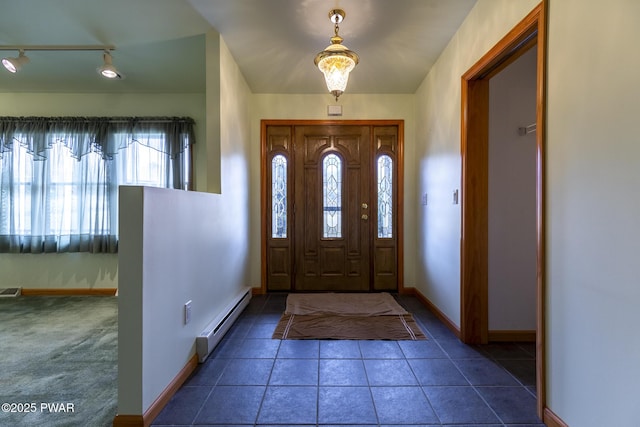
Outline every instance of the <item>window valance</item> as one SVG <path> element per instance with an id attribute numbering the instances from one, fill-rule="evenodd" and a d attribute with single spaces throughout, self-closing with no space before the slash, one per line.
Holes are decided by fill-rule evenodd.
<path id="1" fill-rule="evenodd" d="M 165 154 L 173 159 L 184 151 L 187 146 L 195 142 L 194 131 L 194 120 L 187 117 L 0 117 L 0 155 L 11 150 L 16 141 L 38 160 L 46 159 L 51 145 L 60 142 L 69 149 L 72 156 L 78 159 L 91 152 L 97 152 L 105 159 L 111 159 L 117 152 L 133 142 L 147 146 Z"/>
<path id="2" fill-rule="evenodd" d="M 191 146 L 195 141 L 193 119 L 181 117 L 0 117 L 0 231 L 0 253 L 86 252 L 99 253 L 116 253 L 118 245 L 118 188 L 122 185 L 134 185 L 160 187 L 186 190 L 191 188 Z"/>

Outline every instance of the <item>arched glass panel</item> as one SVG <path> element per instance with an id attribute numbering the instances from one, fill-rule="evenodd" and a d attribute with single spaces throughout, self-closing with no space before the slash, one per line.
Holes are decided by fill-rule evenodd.
<path id="1" fill-rule="evenodd" d="M 287 238 L 287 160 L 284 155 L 278 154 L 272 160 L 272 172 L 271 176 L 272 182 L 272 190 L 271 194 L 272 202 L 272 238 Z"/>
<path id="2" fill-rule="evenodd" d="M 329 154 L 323 160 L 323 238 L 342 238 L 341 222 L 342 182 L 342 160 L 335 154 Z"/>
<path id="3" fill-rule="evenodd" d="M 392 201 L 393 191 L 393 160 L 387 155 L 383 155 L 378 158 L 377 165 L 377 178 L 378 208 L 378 238 L 393 238 L 393 205 Z"/>

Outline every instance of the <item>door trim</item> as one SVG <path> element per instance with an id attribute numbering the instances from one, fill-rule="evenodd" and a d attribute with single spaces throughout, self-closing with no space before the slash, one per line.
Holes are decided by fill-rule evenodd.
<path id="1" fill-rule="evenodd" d="M 545 139 L 546 99 L 546 32 L 547 0 L 543 1 L 535 8 L 462 76 L 461 146 L 462 168 L 461 265 L 461 307 L 460 332 L 462 341 L 471 344 L 483 344 L 488 342 L 488 143 L 488 117 L 489 79 L 533 45 L 537 45 L 536 146 L 536 207 L 537 239 L 536 318 L 536 365 L 537 411 L 539 417 L 543 420 L 546 403 L 546 379 L 545 282 L 546 261 L 545 244 Z"/>
<path id="2" fill-rule="evenodd" d="M 254 288 L 253 294 L 267 294 L 267 265 L 266 261 L 267 249 L 266 231 L 268 227 L 266 220 L 266 213 L 269 208 L 267 197 L 267 172 L 266 168 L 267 150 L 267 126 L 301 126 L 305 125 L 320 126 L 336 125 L 373 126 L 398 126 L 398 146 L 397 161 L 398 165 L 397 228 L 398 237 L 397 262 L 398 292 L 404 293 L 404 188 L 404 120 L 299 120 L 277 119 L 262 119 L 260 133 L 260 195 L 260 203 L 261 225 L 260 233 L 261 239 L 261 283 L 260 288 Z"/>

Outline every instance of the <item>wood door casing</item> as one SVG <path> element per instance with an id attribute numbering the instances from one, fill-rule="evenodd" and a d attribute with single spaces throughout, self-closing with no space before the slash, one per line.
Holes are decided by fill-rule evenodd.
<path id="1" fill-rule="evenodd" d="M 402 121 L 305 121 L 263 120 L 261 128 L 262 172 L 262 263 L 263 291 L 396 291 L 402 289 L 402 184 L 399 179 L 402 175 L 402 144 L 403 130 Z M 330 153 L 336 154 L 342 161 L 343 192 L 342 197 L 343 233 L 341 238 L 326 239 L 322 238 L 322 160 Z M 378 238 L 377 225 L 377 158 L 382 155 L 388 155 L 393 163 L 393 208 L 393 238 Z M 287 185 L 289 200 L 287 211 L 287 239 L 276 238 L 272 235 L 271 162 L 277 154 L 287 158 Z"/>

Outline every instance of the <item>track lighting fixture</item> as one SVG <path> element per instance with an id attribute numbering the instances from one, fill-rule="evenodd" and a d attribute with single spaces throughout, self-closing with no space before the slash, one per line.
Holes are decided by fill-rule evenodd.
<path id="1" fill-rule="evenodd" d="M 6 57 L 2 59 L 2 64 L 9 72 L 14 73 L 18 72 L 22 67 L 25 64 L 29 62 L 29 58 L 25 54 L 23 49 L 19 49 L 19 56 L 15 58 L 10 58 Z"/>
<path id="2" fill-rule="evenodd" d="M 0 50 L 18 50 L 20 55 L 16 58 L 12 58 L 6 57 L 2 59 L 2 64 L 9 72 L 14 73 L 18 72 L 23 65 L 30 62 L 29 58 L 25 55 L 25 51 L 103 51 L 103 65 L 98 67 L 97 71 L 106 78 L 113 79 L 122 79 L 124 76 L 113 66 L 111 52 L 116 47 L 108 45 L 38 45 L 36 46 L 0 46 Z"/>
<path id="3" fill-rule="evenodd" d="M 105 49 L 103 56 L 104 64 L 100 68 L 99 66 L 98 71 L 103 77 L 111 79 L 120 79 L 123 77 L 112 64 L 112 57 L 109 51 Z"/>

